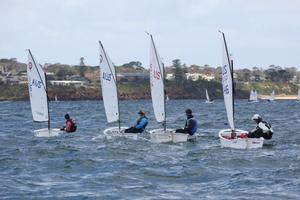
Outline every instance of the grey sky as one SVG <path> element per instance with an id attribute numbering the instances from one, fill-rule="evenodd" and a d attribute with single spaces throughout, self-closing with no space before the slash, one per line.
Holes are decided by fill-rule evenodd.
<path id="1" fill-rule="evenodd" d="M 86 57 L 86 63 L 92 65 L 98 65 L 98 40 L 101 40 L 110 57 L 117 65 L 136 60 L 141 61 L 146 68 L 149 62 L 149 38 L 143 31 L 147 30 L 153 34 L 158 50 L 166 65 L 170 65 L 173 59 L 178 58 L 188 65 L 193 64 L 217 66 L 221 64 L 221 36 L 218 32 L 218 28 L 226 33 L 229 49 L 233 55 L 236 67 L 266 67 L 272 64 L 284 66 L 291 66 L 300 67 L 300 1 L 296 0 L 106 0 L 0 0 L 0 58 L 9 58 L 14 57 L 23 62 L 27 62 L 27 56 L 24 49 L 30 48 L 37 59 L 40 63 L 48 62 L 52 63 L 57 62 L 69 64 L 78 64 L 81 56 Z"/>

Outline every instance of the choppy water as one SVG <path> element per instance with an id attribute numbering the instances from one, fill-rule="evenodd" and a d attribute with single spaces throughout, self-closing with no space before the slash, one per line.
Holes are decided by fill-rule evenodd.
<path id="1" fill-rule="evenodd" d="M 94 101 L 51 102 L 52 125 L 58 127 L 64 124 L 64 115 L 67 111 L 78 122 L 78 129 L 76 133 L 53 138 L 35 138 L 31 130 L 46 127 L 46 124 L 33 124 L 29 102 L 0 102 L 0 199 L 177 199 L 300 199 L 300 104 L 293 101 L 278 101 L 274 103 L 261 102 L 256 104 L 251 104 L 241 100 L 236 102 L 236 127 L 250 130 L 255 126 L 250 119 L 252 114 L 259 113 L 268 121 L 272 123 L 275 133 L 272 141 L 268 141 L 263 149 L 253 150 L 243 150 L 221 149 L 217 135 L 219 130 L 226 127 L 226 119 L 223 101 L 218 101 L 213 104 L 205 104 L 201 101 L 193 100 L 170 100 L 168 104 L 168 127 L 175 128 L 183 126 L 185 117 L 184 112 L 185 108 L 189 107 L 193 109 L 196 117 L 200 123 L 201 136 L 198 142 L 182 144 L 155 144 L 142 140 L 134 141 L 126 139 L 116 139 L 108 140 L 101 136 L 94 140 L 93 138 L 99 136 L 106 127 L 111 126 L 106 123 L 102 102 Z M 136 112 L 140 109 L 145 109 L 151 119 L 147 129 L 161 127 L 155 122 L 150 101 L 120 101 L 124 126 L 132 124 L 137 116 Z"/>

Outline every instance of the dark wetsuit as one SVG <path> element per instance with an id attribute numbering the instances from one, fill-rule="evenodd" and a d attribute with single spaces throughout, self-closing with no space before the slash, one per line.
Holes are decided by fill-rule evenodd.
<path id="1" fill-rule="evenodd" d="M 188 115 L 185 125 L 186 126 L 182 129 L 178 129 L 177 128 L 176 133 L 186 133 L 192 135 L 197 131 L 197 124 L 198 124 L 196 119 L 195 119 L 193 115 L 189 116 Z"/>

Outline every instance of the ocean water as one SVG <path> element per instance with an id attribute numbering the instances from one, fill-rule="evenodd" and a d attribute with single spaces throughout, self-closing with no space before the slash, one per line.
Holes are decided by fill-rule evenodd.
<path id="1" fill-rule="evenodd" d="M 199 130 L 200 136 L 198 141 L 181 144 L 155 144 L 145 140 L 133 140 L 121 138 L 106 139 L 102 133 L 105 128 L 112 126 L 106 122 L 102 101 L 63 101 L 50 103 L 52 123 L 52 127 L 59 127 L 64 125 L 64 114 L 69 113 L 76 121 L 78 125 L 78 131 L 74 134 L 67 134 L 52 138 L 38 138 L 33 135 L 33 130 L 47 127 L 46 123 L 33 124 L 29 102 L 0 102 L 0 199 L 136 199 L 266 199 L 300 199 L 300 104 L 293 101 L 285 101 L 249 103 L 245 100 L 236 100 L 236 127 L 246 130 L 250 130 L 256 126 L 250 118 L 253 114 L 258 113 L 271 123 L 275 132 L 272 140 L 265 142 L 263 149 L 248 150 L 221 149 L 218 137 L 218 131 L 227 127 L 226 115 L 223 101 L 218 100 L 213 104 L 205 104 L 203 100 L 169 100 L 167 104 L 168 128 L 179 128 L 183 126 L 185 121 L 184 109 L 191 108 L 199 122 Z M 150 99 L 139 101 L 120 101 L 122 125 L 133 125 L 139 109 L 145 109 L 150 120 L 147 130 L 161 127 L 155 121 Z"/>

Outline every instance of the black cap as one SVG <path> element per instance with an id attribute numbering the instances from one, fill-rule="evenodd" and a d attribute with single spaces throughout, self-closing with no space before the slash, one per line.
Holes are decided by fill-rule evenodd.
<path id="1" fill-rule="evenodd" d="M 69 114 L 65 114 L 65 119 L 70 119 L 70 118 Z"/>
<path id="2" fill-rule="evenodd" d="M 185 112 L 187 115 L 192 115 L 192 110 L 190 109 L 186 109 Z"/>

